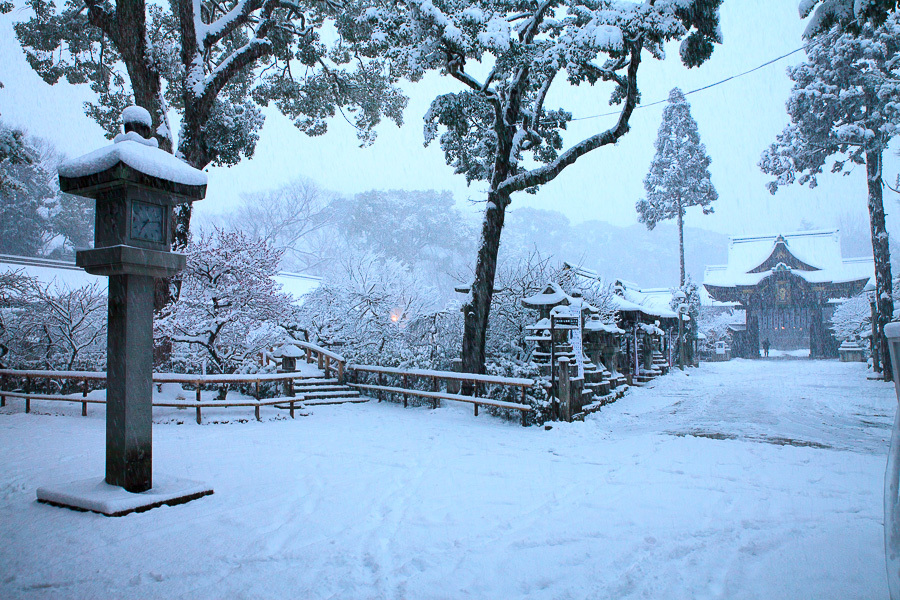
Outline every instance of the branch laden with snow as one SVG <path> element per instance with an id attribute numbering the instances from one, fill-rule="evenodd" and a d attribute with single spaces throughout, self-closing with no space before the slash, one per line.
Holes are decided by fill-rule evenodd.
<path id="1" fill-rule="evenodd" d="M 714 43 L 721 42 L 718 30 L 718 0 L 576 1 L 546 0 L 528 3 L 488 0 L 473 3 L 462 0 L 415 0 L 405 3 L 379 2 L 359 20 L 366 36 L 384 42 L 382 50 L 397 73 L 415 82 L 432 70 L 458 81 L 463 90 L 435 98 L 425 118 L 425 143 L 438 140 L 448 163 L 469 182 L 486 181 L 489 190 L 471 300 L 465 309 L 466 327 L 462 352 L 465 371 L 483 372 L 487 326 L 504 215 L 512 194 L 519 191 L 534 192 L 590 151 L 615 144 L 629 130 L 629 121 L 639 98 L 637 75 L 644 51 L 661 59 L 665 42 L 684 38 L 680 55 L 687 66 L 696 66 L 710 56 Z M 552 110 L 544 106 L 554 87 L 566 82 L 571 86 L 608 84 L 611 104 L 622 105 L 617 124 L 564 148 L 563 135 L 573 115 L 563 108 Z"/>

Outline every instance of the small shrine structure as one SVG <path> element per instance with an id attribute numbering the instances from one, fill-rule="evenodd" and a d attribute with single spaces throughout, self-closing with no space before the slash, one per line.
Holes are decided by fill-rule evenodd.
<path id="1" fill-rule="evenodd" d="M 874 274 L 873 258 L 843 258 L 838 229 L 773 235 L 732 238 L 729 245 L 727 265 L 707 266 L 703 285 L 715 300 L 737 302 L 746 312 L 744 330 L 736 329 L 733 349 L 736 356 L 758 358 L 760 346 L 767 340 L 771 349 L 792 350 L 810 348 L 810 358 L 837 358 L 838 345 L 828 325 L 836 302 L 860 293 Z"/>
<path id="2" fill-rule="evenodd" d="M 633 283 L 618 278 L 610 287 L 598 273 L 566 261 L 563 266 L 563 276 L 569 278 L 576 284 L 607 290 L 604 301 L 616 314 L 616 325 L 622 332 L 618 337 L 620 345 L 618 355 L 617 373 L 622 375 L 629 384 L 640 385 L 668 371 L 675 364 L 674 344 L 678 329 L 676 313 L 669 308 L 673 290 L 666 288 L 643 289 Z"/>
<path id="3" fill-rule="evenodd" d="M 542 376 L 547 378 L 551 397 L 567 401 L 568 406 L 559 408 L 557 417 L 569 421 L 572 416 L 599 407 L 616 399 L 624 392 L 625 378 L 617 372 L 619 344 L 619 336 L 625 333 L 614 324 L 604 323 L 599 319 L 599 310 L 577 295 L 568 295 L 557 283 L 549 282 L 540 293 L 520 300 L 523 306 L 538 311 L 538 321 L 527 328 L 530 333 L 525 340 L 537 344 L 533 354 L 534 361 L 540 366 Z"/>

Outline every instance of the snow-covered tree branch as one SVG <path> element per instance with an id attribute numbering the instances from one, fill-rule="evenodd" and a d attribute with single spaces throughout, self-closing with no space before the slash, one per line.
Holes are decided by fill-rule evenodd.
<path id="1" fill-rule="evenodd" d="M 684 38 L 681 48 L 682 61 L 689 66 L 698 65 L 711 55 L 713 44 L 721 41 L 717 26 L 719 0 L 650 0 L 642 2 L 601 1 L 477 2 L 458 0 L 415 0 L 405 3 L 380 2 L 364 14 L 364 35 L 384 41 L 383 52 L 397 72 L 414 81 L 433 70 L 460 81 L 464 90 L 435 98 L 425 118 L 425 144 L 438 139 L 448 164 L 468 180 L 488 183 L 487 201 L 470 303 L 466 307 L 462 355 L 465 371 L 484 372 L 486 335 L 497 265 L 500 235 L 512 193 L 524 190 L 534 192 L 590 151 L 613 144 L 628 132 L 629 120 L 638 100 L 637 76 L 643 51 L 662 59 L 664 42 Z M 564 109 L 548 110 L 543 105 L 553 85 L 565 81 L 571 86 L 611 83 L 611 103 L 623 105 L 616 125 L 563 149 L 563 133 L 573 116 Z M 475 74 L 489 68 L 489 74 L 482 82 Z M 468 66 L 476 62 L 483 67 L 477 70 Z"/>
<path id="2" fill-rule="evenodd" d="M 86 104 L 86 112 L 105 128 L 111 137 L 118 132 L 120 111 L 131 102 L 146 108 L 152 114 L 153 130 L 161 148 L 173 151 L 200 170 L 208 165 L 234 165 L 253 154 L 264 119 L 261 109 L 272 102 L 303 131 L 312 137 L 326 132 L 328 120 L 339 112 L 351 120 L 363 145 L 374 140 L 374 129 L 384 116 L 401 125 L 406 99 L 394 84 L 397 78 L 376 55 L 379 43 L 361 35 L 356 18 L 366 7 L 365 2 L 338 3 L 313 0 L 174 0 L 167 6 L 136 0 L 90 0 L 68 3 L 59 9 L 46 0 L 27 0 L 33 16 L 15 25 L 16 34 L 32 68 L 50 85 L 63 78 L 72 84 L 89 83 L 97 101 Z M 190 207 L 179 207 L 175 244 L 184 246 L 189 240 Z M 182 128 L 176 141 L 169 127 L 169 109 L 180 113 Z"/>

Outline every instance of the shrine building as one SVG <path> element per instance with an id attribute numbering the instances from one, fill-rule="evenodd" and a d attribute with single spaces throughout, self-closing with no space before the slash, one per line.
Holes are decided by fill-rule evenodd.
<path id="1" fill-rule="evenodd" d="M 780 235 L 741 237 L 731 238 L 728 253 L 728 265 L 706 267 L 704 285 L 711 297 L 718 301 L 738 303 L 746 312 L 744 331 L 735 331 L 735 355 L 756 358 L 767 339 L 771 349 L 788 351 L 809 348 L 811 358 L 837 357 L 837 346 L 830 328 L 830 319 L 836 304 L 861 292 L 870 278 L 874 278 L 873 258 L 842 258 L 839 230 L 802 232 Z"/>

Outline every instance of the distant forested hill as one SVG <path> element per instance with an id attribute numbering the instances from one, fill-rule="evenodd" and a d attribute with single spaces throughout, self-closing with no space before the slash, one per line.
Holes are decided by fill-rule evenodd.
<path id="1" fill-rule="evenodd" d="M 627 227 L 620 227 L 601 221 L 588 221 L 573 226 L 561 212 L 529 208 L 521 208 L 509 212 L 504 230 L 501 251 L 505 257 L 512 257 L 536 247 L 542 254 L 551 254 L 554 258 L 579 264 L 611 278 L 623 278 L 634 282 L 643 287 L 664 287 L 678 285 L 679 273 L 677 227 L 673 224 L 662 223 L 649 232 L 644 225 L 637 224 Z M 686 270 L 696 282 L 702 282 L 705 266 L 712 264 L 724 264 L 727 260 L 728 236 L 697 228 L 685 227 L 685 250 Z"/>

